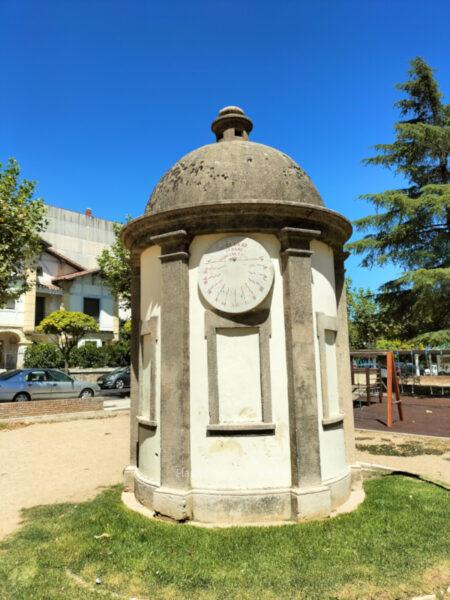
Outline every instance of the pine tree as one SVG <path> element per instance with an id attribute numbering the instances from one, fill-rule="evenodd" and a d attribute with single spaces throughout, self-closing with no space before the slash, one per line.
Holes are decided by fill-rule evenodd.
<path id="1" fill-rule="evenodd" d="M 368 232 L 365 237 L 348 245 L 354 253 L 364 255 L 361 265 L 367 267 L 392 263 L 405 271 L 400 277 L 381 286 L 379 300 L 388 318 L 401 325 L 402 337 L 432 344 L 450 342 L 450 177 L 448 160 L 450 149 L 450 105 L 442 103 L 442 96 L 432 70 L 420 57 L 411 61 L 410 79 L 396 87 L 407 95 L 396 104 L 403 119 L 395 124 L 396 139 L 393 143 L 375 145 L 376 156 L 364 160 L 366 165 L 381 165 L 391 169 L 405 179 L 408 187 L 361 196 L 375 205 L 376 213 L 355 221 L 357 230 Z"/>

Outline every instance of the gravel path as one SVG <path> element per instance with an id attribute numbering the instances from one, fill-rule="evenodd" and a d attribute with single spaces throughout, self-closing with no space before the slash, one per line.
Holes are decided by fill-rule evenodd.
<path id="1" fill-rule="evenodd" d="M 20 508 L 63 502 L 78 502 L 94 497 L 102 486 L 108 486 L 121 482 L 123 468 L 128 463 L 129 449 L 129 415 L 117 413 L 113 417 L 98 419 L 85 419 L 73 421 L 35 424 L 20 428 L 0 431 L 0 539 L 15 530 L 21 521 Z"/>
<path id="2" fill-rule="evenodd" d="M 404 470 L 424 477 L 433 481 L 440 482 L 450 486 L 450 438 L 408 435 L 398 433 L 374 432 L 360 429 L 355 431 L 355 437 L 356 445 L 384 445 L 393 442 L 396 446 L 408 443 L 416 443 L 425 447 L 442 449 L 445 453 L 438 455 L 428 454 L 406 457 L 396 456 L 376 455 L 366 451 L 357 450 L 356 455 L 357 461 L 370 463 L 384 466 L 398 470 Z"/>

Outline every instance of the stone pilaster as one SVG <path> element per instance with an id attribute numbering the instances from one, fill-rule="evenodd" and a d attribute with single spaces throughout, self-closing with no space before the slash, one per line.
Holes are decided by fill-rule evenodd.
<path id="1" fill-rule="evenodd" d="M 29 269 L 27 272 L 27 280 L 31 285 L 30 289 L 24 294 L 23 298 L 24 316 L 23 325 L 23 329 L 25 334 L 33 332 L 35 328 L 35 318 L 36 296 L 36 269 Z"/>
<path id="2" fill-rule="evenodd" d="M 131 371 L 130 384 L 131 388 L 130 395 L 130 466 L 134 468 L 138 466 L 138 424 L 137 417 L 139 413 L 139 374 L 140 338 L 141 306 L 141 278 L 140 253 L 134 252 L 132 254 L 131 302 Z"/>
<path id="3" fill-rule="evenodd" d="M 190 493 L 190 391 L 189 356 L 189 270 L 188 266 L 190 238 L 185 231 L 180 230 L 152 237 L 151 241 L 161 247 L 161 270 L 162 292 L 161 317 L 161 384 L 160 407 L 161 463 L 161 487 L 155 490 L 153 498 L 153 507 L 156 512 L 178 520 L 191 518 Z"/>
<path id="4" fill-rule="evenodd" d="M 59 285 L 63 291 L 63 294 L 61 300 L 60 309 L 69 311 L 71 310 L 70 295 L 70 290 L 72 283 L 71 281 L 62 281 Z"/>
<path id="5" fill-rule="evenodd" d="M 340 411 L 344 414 L 344 430 L 347 462 L 351 466 L 355 461 L 354 425 L 352 392 L 351 385 L 351 372 L 349 346 L 345 274 L 344 262 L 349 254 L 340 250 L 334 250 L 335 280 L 338 324 L 336 338 L 336 351 L 338 378 Z"/>
<path id="6" fill-rule="evenodd" d="M 320 231 L 286 227 L 280 233 L 282 252 L 283 284 L 289 409 L 293 511 L 296 518 L 308 518 L 328 514 L 330 509 L 330 496 L 329 489 L 323 486 L 321 478 L 319 429 L 317 394 L 312 295 L 312 280 L 310 240 L 320 237 Z"/>

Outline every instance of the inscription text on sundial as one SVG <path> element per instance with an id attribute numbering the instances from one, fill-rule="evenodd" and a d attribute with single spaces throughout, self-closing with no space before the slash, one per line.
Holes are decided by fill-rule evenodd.
<path id="1" fill-rule="evenodd" d="M 206 300 L 217 309 L 225 312 L 234 313 L 246 312 L 259 305 L 269 292 L 273 281 L 273 268 L 269 255 L 263 246 L 254 239 L 243 236 L 234 236 L 220 240 L 211 246 L 201 259 L 199 271 L 199 287 Z"/>

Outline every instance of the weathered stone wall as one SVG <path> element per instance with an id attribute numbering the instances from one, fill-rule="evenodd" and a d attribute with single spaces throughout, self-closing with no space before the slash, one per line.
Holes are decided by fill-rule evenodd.
<path id="1" fill-rule="evenodd" d="M 208 383 L 209 378 L 207 343 L 205 328 L 205 314 L 210 312 L 198 291 L 198 266 L 204 252 L 215 242 L 227 234 L 213 234 L 195 237 L 190 249 L 190 318 L 191 336 L 190 340 L 191 408 L 191 438 L 192 482 L 193 488 L 224 490 L 234 489 L 249 490 L 267 488 L 288 489 L 291 483 L 289 433 L 289 417 L 288 413 L 283 302 L 281 266 L 279 259 L 280 244 L 275 235 L 252 233 L 251 237 L 263 245 L 270 255 L 275 273 L 273 289 L 259 309 L 270 309 L 270 334 L 268 344 L 268 369 L 270 373 L 270 388 L 272 420 L 276 425 L 274 435 L 242 435 L 226 438 L 210 436 L 206 433 L 210 418 Z M 258 361 L 247 365 L 247 379 L 255 389 L 259 389 L 260 369 Z M 219 359 L 223 367 L 235 358 L 232 347 L 222 349 Z M 239 406 L 231 405 L 230 410 L 239 411 Z M 240 359 L 245 363 L 246 357 L 240 354 Z M 224 390 L 219 389 L 219 396 Z"/>
<path id="2" fill-rule="evenodd" d="M 69 370 L 69 375 L 78 381 L 81 380 L 92 383 L 95 383 L 100 376 L 107 373 L 111 372 L 115 369 L 111 367 L 107 367 L 103 368 L 85 368 L 87 369 L 79 368 L 74 368 Z"/>
<path id="3" fill-rule="evenodd" d="M 141 304 L 140 309 L 141 323 L 150 323 L 150 319 L 155 319 L 156 331 L 156 336 L 152 336 L 150 331 L 141 331 L 141 342 L 145 348 L 144 355 L 140 362 L 140 375 L 139 380 L 140 386 L 136 409 L 136 416 L 150 419 L 151 414 L 160 426 L 160 404 L 161 382 L 160 376 L 161 366 L 160 332 L 161 318 L 161 264 L 160 260 L 161 250 L 160 246 L 154 246 L 142 252 L 141 261 Z M 155 485 L 161 485 L 161 434 L 160 427 L 151 428 L 141 421 L 138 425 L 139 455 L 139 468 L 143 476 Z M 151 345 L 153 350 L 149 349 L 147 361 L 147 345 Z M 150 357 L 153 352 L 154 358 L 152 362 Z M 177 327 L 175 320 L 172 327 Z"/>
<path id="4" fill-rule="evenodd" d="M 321 380 L 322 376 L 330 376 L 336 368 L 337 357 L 335 348 L 330 348 L 332 356 L 328 357 L 327 363 L 335 362 L 333 370 L 331 364 L 325 365 L 321 370 L 317 325 L 317 313 L 321 313 L 326 317 L 337 318 L 337 312 L 335 285 L 334 262 L 333 252 L 330 247 L 322 242 L 314 240 L 311 244 L 311 249 L 314 253 L 312 257 L 312 292 L 314 316 L 316 376 L 318 382 L 317 391 L 317 398 L 319 413 L 319 430 L 321 449 L 321 466 L 322 480 L 326 481 L 343 476 L 349 472 L 349 467 L 346 460 L 344 431 L 342 422 L 323 427 L 324 412 Z M 334 397 L 334 403 L 330 400 L 331 417 L 338 416 L 339 410 L 338 399 Z M 328 380 L 328 382 L 329 391 L 337 395 L 337 381 Z"/>

